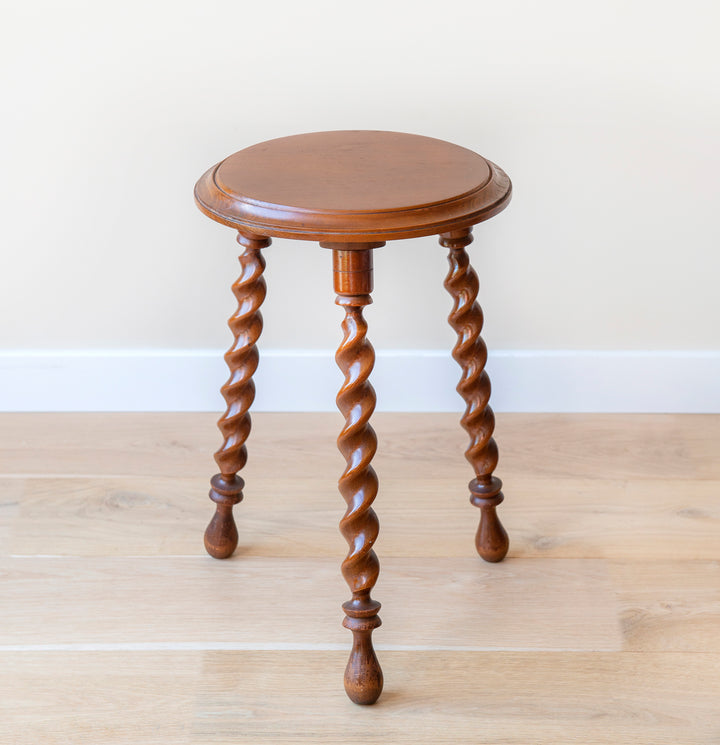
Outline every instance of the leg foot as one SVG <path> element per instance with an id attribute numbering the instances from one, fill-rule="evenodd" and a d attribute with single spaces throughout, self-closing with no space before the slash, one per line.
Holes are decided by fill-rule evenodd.
<path id="1" fill-rule="evenodd" d="M 217 559 L 224 559 L 230 557 L 234 552 L 238 543 L 238 531 L 232 513 L 232 507 L 226 506 L 218 506 L 216 512 L 207 527 L 204 536 L 204 544 L 208 554 Z"/>
<path id="2" fill-rule="evenodd" d="M 469 486 L 471 493 L 470 502 L 481 509 L 481 517 L 475 539 L 475 543 L 478 554 L 487 562 L 499 562 L 506 556 L 509 545 L 508 536 L 497 515 L 496 508 L 503 500 L 502 485 L 500 479 L 492 477 L 486 485 L 476 479 L 470 482 Z"/>
<path id="3" fill-rule="evenodd" d="M 242 490 L 244 483 L 240 477 L 233 475 L 228 477 L 218 474 L 211 480 L 212 488 L 209 495 L 216 504 L 216 511 L 205 532 L 204 541 L 207 552 L 213 557 L 219 559 L 225 559 L 232 555 L 238 545 L 238 533 L 232 512 L 233 505 L 242 500 Z"/>
<path id="4" fill-rule="evenodd" d="M 343 622 L 343 626 L 351 630 L 353 634 L 353 645 L 344 676 L 344 687 L 349 698 L 356 704 L 365 705 L 373 704 L 378 700 L 383 688 L 383 674 L 373 647 L 371 637 L 372 630 L 381 625 L 380 618 L 376 615 L 369 618 L 355 618 L 347 616 Z M 377 603 L 378 610 L 381 605 Z"/>

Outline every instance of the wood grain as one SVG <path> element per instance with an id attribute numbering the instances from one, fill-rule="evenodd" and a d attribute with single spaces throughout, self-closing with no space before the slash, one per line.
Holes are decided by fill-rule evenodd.
<path id="1" fill-rule="evenodd" d="M 483 313 L 477 300 L 479 284 L 477 275 L 471 266 L 465 247 L 473 241 L 471 229 L 440 235 L 440 244 L 448 248 L 449 271 L 443 284 L 453 299 L 453 307 L 447 319 L 458 336 L 452 355 L 463 371 L 456 389 L 467 405 L 460 422 L 471 440 L 464 454 L 476 476 L 469 484 L 471 503 L 480 509 L 481 517 L 475 540 L 476 549 L 481 557 L 488 561 L 499 562 L 507 555 L 509 544 L 508 536 L 497 514 L 496 508 L 503 502 L 502 481 L 493 474 L 498 462 L 498 447 L 492 436 L 495 426 L 495 415 L 489 404 L 491 389 L 490 379 L 485 369 L 487 358 L 487 348 L 481 336 Z"/>
<path id="2" fill-rule="evenodd" d="M 204 677 L 215 680 L 211 694 L 198 699 L 197 705 L 204 716 L 197 717 L 192 736 L 230 744 L 237 737 L 278 742 L 337 742 L 338 733 L 346 742 L 395 743 L 553 743 L 602 743 L 623 741 L 637 743 L 716 743 L 720 737 L 720 711 L 715 703 L 720 677 L 720 659 L 715 655 L 692 655 L 680 671 L 676 654 L 637 655 L 605 653 L 425 653 L 421 656 L 398 652 L 383 654 L 388 686 L 373 715 L 357 714 L 350 704 L 345 704 L 326 670 L 333 665 L 321 657 L 314 664 L 301 653 L 290 656 L 280 675 L 262 657 L 235 659 L 212 652 L 205 657 Z M 288 691 L 279 705 L 265 695 L 276 685 Z M 302 665 L 309 663 L 317 687 L 308 688 Z M 478 680 L 492 680 L 479 695 Z M 242 669 L 243 679 L 232 673 Z"/>
<path id="3" fill-rule="evenodd" d="M 496 433 L 503 445 L 499 467 L 507 496 L 502 515 L 514 540 L 506 562 L 490 566 L 472 555 L 475 512 L 465 496 L 464 435 L 455 415 L 377 415 L 379 492 L 375 505 L 382 523 L 377 549 L 384 566 L 377 587 L 385 623 L 375 634 L 387 687 L 370 713 L 352 706 L 338 684 L 348 654 L 337 601 L 345 591 L 339 568 L 345 545 L 336 528 L 343 508 L 335 487 L 343 460 L 333 444 L 343 418 L 335 414 L 254 416 L 244 501 L 238 513 L 240 544 L 235 558 L 221 564 L 204 556 L 201 530 L 208 516 L 206 477 L 218 438 L 212 414 L 20 415 L 0 415 L 0 643 L 0 743 L 315 743 L 374 742 L 691 744 L 720 742 L 720 634 L 720 416 L 498 415 Z M 303 507 L 289 512 L 288 499 Z M 433 603 L 422 602 L 432 586 Z"/>
<path id="4" fill-rule="evenodd" d="M 192 713 L 203 666 L 202 654 L 157 652 L 133 654 L 125 652 L 31 652 L 9 653 L 0 653 L 0 742 L 21 745 L 111 744 L 164 745 L 190 743 L 193 726 Z"/>
<path id="5" fill-rule="evenodd" d="M 244 646 L 294 645 L 327 649 L 347 646 L 347 633 L 341 628 L 338 601 L 345 594 L 338 560 L 237 557 L 218 564 L 204 557 L 142 558 L 95 558 L 91 563 L 81 558 L 9 558 L 0 560 L 5 608 L 0 619 L 0 646 L 45 644 L 186 643 L 207 644 L 213 640 Z M 465 559 L 389 559 L 378 585 L 380 594 L 393 600 L 384 606 L 385 625 L 377 631 L 377 647 L 620 650 L 621 640 L 617 609 L 604 562 L 593 560 L 514 560 L 499 568 L 489 568 L 473 556 Z M 424 588 L 433 587 L 434 604 L 447 610 L 428 615 Z"/>
<path id="6" fill-rule="evenodd" d="M 630 563 L 612 563 L 610 570 L 617 593 L 624 639 L 624 648 L 633 651 L 720 652 L 720 560 L 708 561 L 637 561 Z"/>
<path id="7" fill-rule="evenodd" d="M 238 303 L 237 309 L 228 322 L 233 335 L 233 344 L 224 357 L 231 374 L 220 390 L 226 403 L 226 409 L 217 423 L 224 441 L 213 457 L 220 471 L 212 477 L 209 497 L 215 504 L 215 512 L 205 531 L 204 543 L 209 555 L 219 559 L 225 559 L 234 552 L 238 541 L 238 533 L 232 512 L 233 506 L 243 500 L 244 480 L 240 474 L 247 462 L 247 449 L 245 443 L 251 431 L 250 409 L 255 397 L 254 375 L 259 361 L 259 352 L 256 344 L 261 334 L 263 323 L 260 308 L 266 294 L 266 285 L 263 276 L 265 264 L 261 249 L 270 245 L 270 240 L 250 240 L 239 234 L 236 241 L 244 247 L 240 257 L 241 275 L 233 285 L 233 291 Z"/>
<path id="8" fill-rule="evenodd" d="M 715 705 L 720 682 L 720 656 L 704 653 L 679 656 L 673 653 L 631 653 L 425 652 L 385 652 L 383 660 L 389 682 L 382 698 L 373 709 L 357 709 L 346 698 L 333 673 L 344 664 L 346 652 L 225 651 L 221 652 L 32 652 L 3 654 L 0 670 L 0 740 L 18 745 L 105 744 L 167 745 L 213 745 L 241 743 L 433 743 L 542 745 L 604 743 L 715 745 L 720 739 L 720 709 Z M 481 676 L 494 681 L 479 697 L 476 683 Z"/>
<path id="9" fill-rule="evenodd" d="M 23 481 L 15 479 L 0 479 L 0 546 L 2 551 L 7 551 L 10 541 L 14 526 L 16 523 L 16 517 L 20 510 L 21 499 L 25 485 Z"/>
<path id="10" fill-rule="evenodd" d="M 502 474 L 512 499 L 503 504 L 505 520 L 514 533 L 510 557 L 678 559 L 714 559 L 720 552 L 720 481 L 689 480 L 680 490 L 673 480 L 553 479 L 518 476 L 511 472 Z M 0 478 L 0 531 L 7 553 L 25 555 L 40 554 L 86 556 L 197 554 L 202 544 L 197 527 L 208 519 L 207 485 L 203 478 L 119 476 L 118 477 Z M 335 527 L 343 511 L 333 472 L 300 479 L 257 473 L 257 468 L 244 489 L 246 496 L 239 514 L 240 550 L 244 556 L 341 557 L 347 546 Z M 468 557 L 472 551 L 476 513 L 466 498 L 464 479 L 404 478 L 405 461 L 393 461 L 383 472 L 376 504 L 382 517 L 378 546 L 383 556 Z M 292 514 L 286 510 L 288 494 L 304 507 Z M 337 458 L 335 474 L 342 468 L 342 458 Z"/>
<path id="11" fill-rule="evenodd" d="M 700 415 L 590 414 L 504 414 L 497 414 L 495 437 L 503 443 L 498 471 L 535 478 L 720 480 L 720 416 Z M 47 474 L 177 476 L 193 477 L 213 469 L 212 453 L 217 444 L 216 415 L 205 413 L 126 413 L 28 414 L 0 413 L 0 474 L 40 475 Z M 432 414 L 380 413 L 372 418 L 380 445 L 374 463 L 379 474 L 386 464 L 421 478 L 430 477 L 454 480 L 467 468 L 462 454 L 467 443 L 456 413 Z M 313 477 L 321 473 L 334 474 L 341 460 L 334 442 L 343 420 L 338 413 L 253 413 L 253 431 L 246 473 L 276 471 L 278 458 L 293 467 L 298 478 Z M 312 447 L 308 447 L 307 431 L 313 432 Z"/>
<path id="12" fill-rule="evenodd" d="M 374 350 L 367 336 L 367 325 L 362 309 L 373 301 L 370 295 L 373 285 L 372 248 L 349 250 L 347 246 L 333 247 L 333 273 L 336 304 L 345 312 L 342 324 L 343 338 L 336 353 L 335 360 L 344 378 L 336 399 L 337 405 L 345 420 L 336 443 L 347 464 L 338 480 L 338 488 L 346 504 L 346 510 L 339 523 L 340 531 L 349 546 L 341 568 L 352 597 L 342 605 L 345 615 L 343 626 L 352 632 L 352 646 L 344 677 L 344 687 L 349 698 L 357 704 L 368 705 L 375 703 L 383 689 L 383 674 L 373 647 L 372 632 L 383 624 L 378 614 L 381 604 L 370 596 L 379 575 L 379 561 L 373 547 L 379 533 L 379 520 L 372 506 L 378 491 L 378 478 L 371 463 L 377 448 L 377 438 L 370 422 L 376 403 L 376 396 L 369 379 L 375 360 Z"/>
<path id="13" fill-rule="evenodd" d="M 500 212 L 510 202 L 511 186 L 508 176 L 496 165 L 468 149 L 433 138 L 394 132 L 370 131 L 333 131 L 308 133 L 275 139 L 245 148 L 208 170 L 195 185 L 195 200 L 200 210 L 211 219 L 255 236 L 285 237 L 316 241 L 365 242 L 424 236 L 474 225 Z"/>

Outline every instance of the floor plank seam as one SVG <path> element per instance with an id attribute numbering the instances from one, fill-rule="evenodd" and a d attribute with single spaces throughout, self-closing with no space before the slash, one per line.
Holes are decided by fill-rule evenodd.
<path id="1" fill-rule="evenodd" d="M 281 652 L 294 651 L 343 652 L 347 651 L 347 644 L 320 643 L 316 644 L 309 643 L 207 642 L 137 642 L 121 643 L 99 643 L 33 644 L 0 645 L 0 652 L 106 652 L 128 651 L 132 652 L 177 651 L 262 651 Z M 417 645 L 383 644 L 379 643 L 374 645 L 377 651 L 390 652 L 436 652 L 440 651 L 456 653 L 476 652 L 495 653 L 528 653 L 551 654 L 580 653 L 585 654 L 623 654 L 627 651 L 613 648 L 563 647 L 505 646 L 459 645 Z"/>

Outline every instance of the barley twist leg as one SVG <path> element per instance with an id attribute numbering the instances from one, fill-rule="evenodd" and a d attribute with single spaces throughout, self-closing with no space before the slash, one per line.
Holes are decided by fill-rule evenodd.
<path id="1" fill-rule="evenodd" d="M 498 462 L 498 448 L 492 436 L 494 428 L 494 415 L 489 403 L 491 388 L 490 380 L 484 368 L 487 360 L 487 348 L 480 335 L 483 323 L 483 312 L 476 300 L 479 286 L 477 276 L 471 266 L 465 247 L 472 242 L 471 229 L 466 229 L 440 235 L 440 244 L 450 249 L 448 257 L 450 268 L 444 284 L 454 301 L 448 321 L 459 336 L 452 355 L 463 371 L 457 389 L 466 403 L 466 409 L 460 423 L 470 436 L 470 443 L 465 455 L 477 475 L 469 484 L 471 503 L 480 508 L 481 518 L 476 537 L 476 548 L 482 559 L 493 562 L 502 561 L 508 550 L 508 536 L 497 515 L 496 508 L 503 500 L 502 482 L 492 474 Z"/>
<path id="2" fill-rule="evenodd" d="M 379 522 L 371 506 L 378 492 L 378 480 L 371 463 L 377 447 L 377 439 L 369 420 L 376 403 L 375 392 L 368 380 L 375 358 L 373 347 L 366 337 L 367 325 L 363 316 L 363 307 L 371 302 L 372 278 L 372 250 L 366 249 L 334 250 L 336 303 L 344 308 L 343 338 L 336 355 L 337 364 L 344 375 L 344 380 L 337 397 L 338 408 L 346 419 L 338 440 L 338 447 L 346 461 L 346 467 L 339 480 L 339 489 L 348 507 L 340 523 L 340 529 L 348 544 L 349 551 L 342 564 L 342 573 L 352 593 L 352 599 L 342 605 L 346 615 L 342 625 L 353 633 L 353 645 L 344 676 L 345 689 L 350 699 L 359 704 L 372 704 L 379 698 L 383 685 L 383 675 L 372 644 L 371 632 L 382 624 L 378 615 L 380 603 L 372 599 L 370 594 L 379 574 L 379 561 L 372 547 L 378 537 Z"/>
<path id="3" fill-rule="evenodd" d="M 260 249 L 270 246 L 270 239 L 255 237 L 251 238 L 239 233 L 238 241 L 245 249 L 240 256 L 241 274 L 232 289 L 238 301 L 238 309 L 229 320 L 228 324 L 234 336 L 234 343 L 224 357 L 231 373 L 221 391 L 227 405 L 226 411 L 217 423 L 224 439 L 221 447 L 214 456 L 220 472 L 211 479 L 210 499 L 216 504 L 216 511 L 205 532 L 205 547 L 211 556 L 221 559 L 231 556 L 238 544 L 238 534 L 232 511 L 233 506 L 242 500 L 244 481 L 238 474 L 247 462 L 247 450 L 245 444 L 251 429 L 250 407 L 254 399 L 255 389 L 252 377 L 258 365 L 257 341 L 262 331 L 262 316 L 259 309 L 265 297 L 266 287 L 262 274 L 266 263 Z"/>

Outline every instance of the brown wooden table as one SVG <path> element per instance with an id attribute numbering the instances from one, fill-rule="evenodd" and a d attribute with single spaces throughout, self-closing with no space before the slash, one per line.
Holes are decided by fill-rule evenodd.
<path id="1" fill-rule="evenodd" d="M 235 153 L 205 173 L 195 187 L 196 203 L 207 216 L 239 231 L 241 275 L 232 288 L 240 306 L 229 322 L 235 341 L 225 357 L 231 374 L 222 391 L 228 408 L 217 423 L 225 440 L 215 456 L 220 472 L 211 479 L 210 496 L 217 508 L 204 536 L 207 550 L 214 558 L 228 558 L 237 547 L 238 535 L 231 508 L 242 499 L 243 479 L 238 475 L 247 461 L 246 443 L 251 425 L 249 412 L 255 393 L 252 377 L 258 364 L 257 342 L 262 328 L 261 305 L 265 296 L 263 248 L 270 246 L 272 237 L 312 240 L 332 250 L 336 303 L 344 308 L 343 337 L 335 358 L 345 377 L 336 402 L 346 421 L 337 443 L 348 465 L 339 480 L 339 489 L 348 506 L 339 526 L 350 547 L 341 569 L 353 595 L 343 606 L 346 616 L 342 624 L 353 632 L 353 646 L 345 673 L 345 688 L 350 699 L 359 704 L 374 704 L 381 692 L 384 679 L 371 640 L 372 629 L 378 628 L 380 603 L 370 597 L 380 568 L 373 546 L 378 534 L 378 519 L 372 507 L 379 483 L 371 462 L 378 442 L 369 421 L 377 399 L 368 379 L 374 364 L 374 350 L 367 339 L 362 307 L 372 302 L 374 250 L 389 241 L 438 234 L 442 245 L 448 248 L 450 268 L 444 284 L 455 302 L 448 320 L 459 336 L 452 354 L 463 370 L 457 389 L 467 404 L 461 423 L 471 437 L 466 456 L 476 475 L 469 485 L 471 502 L 482 510 L 475 542 L 479 556 L 492 563 L 505 558 L 509 539 L 495 512 L 503 498 L 501 481 L 493 475 L 498 456 L 493 434 L 494 418 L 489 402 L 491 384 L 484 369 L 488 352 L 480 334 L 484 318 L 476 299 L 479 284 L 465 249 L 472 241 L 472 226 L 502 211 L 511 199 L 511 181 L 500 168 L 470 150 L 437 139 L 400 133 L 373 131 L 335 131 L 299 135 L 263 142 Z"/>

